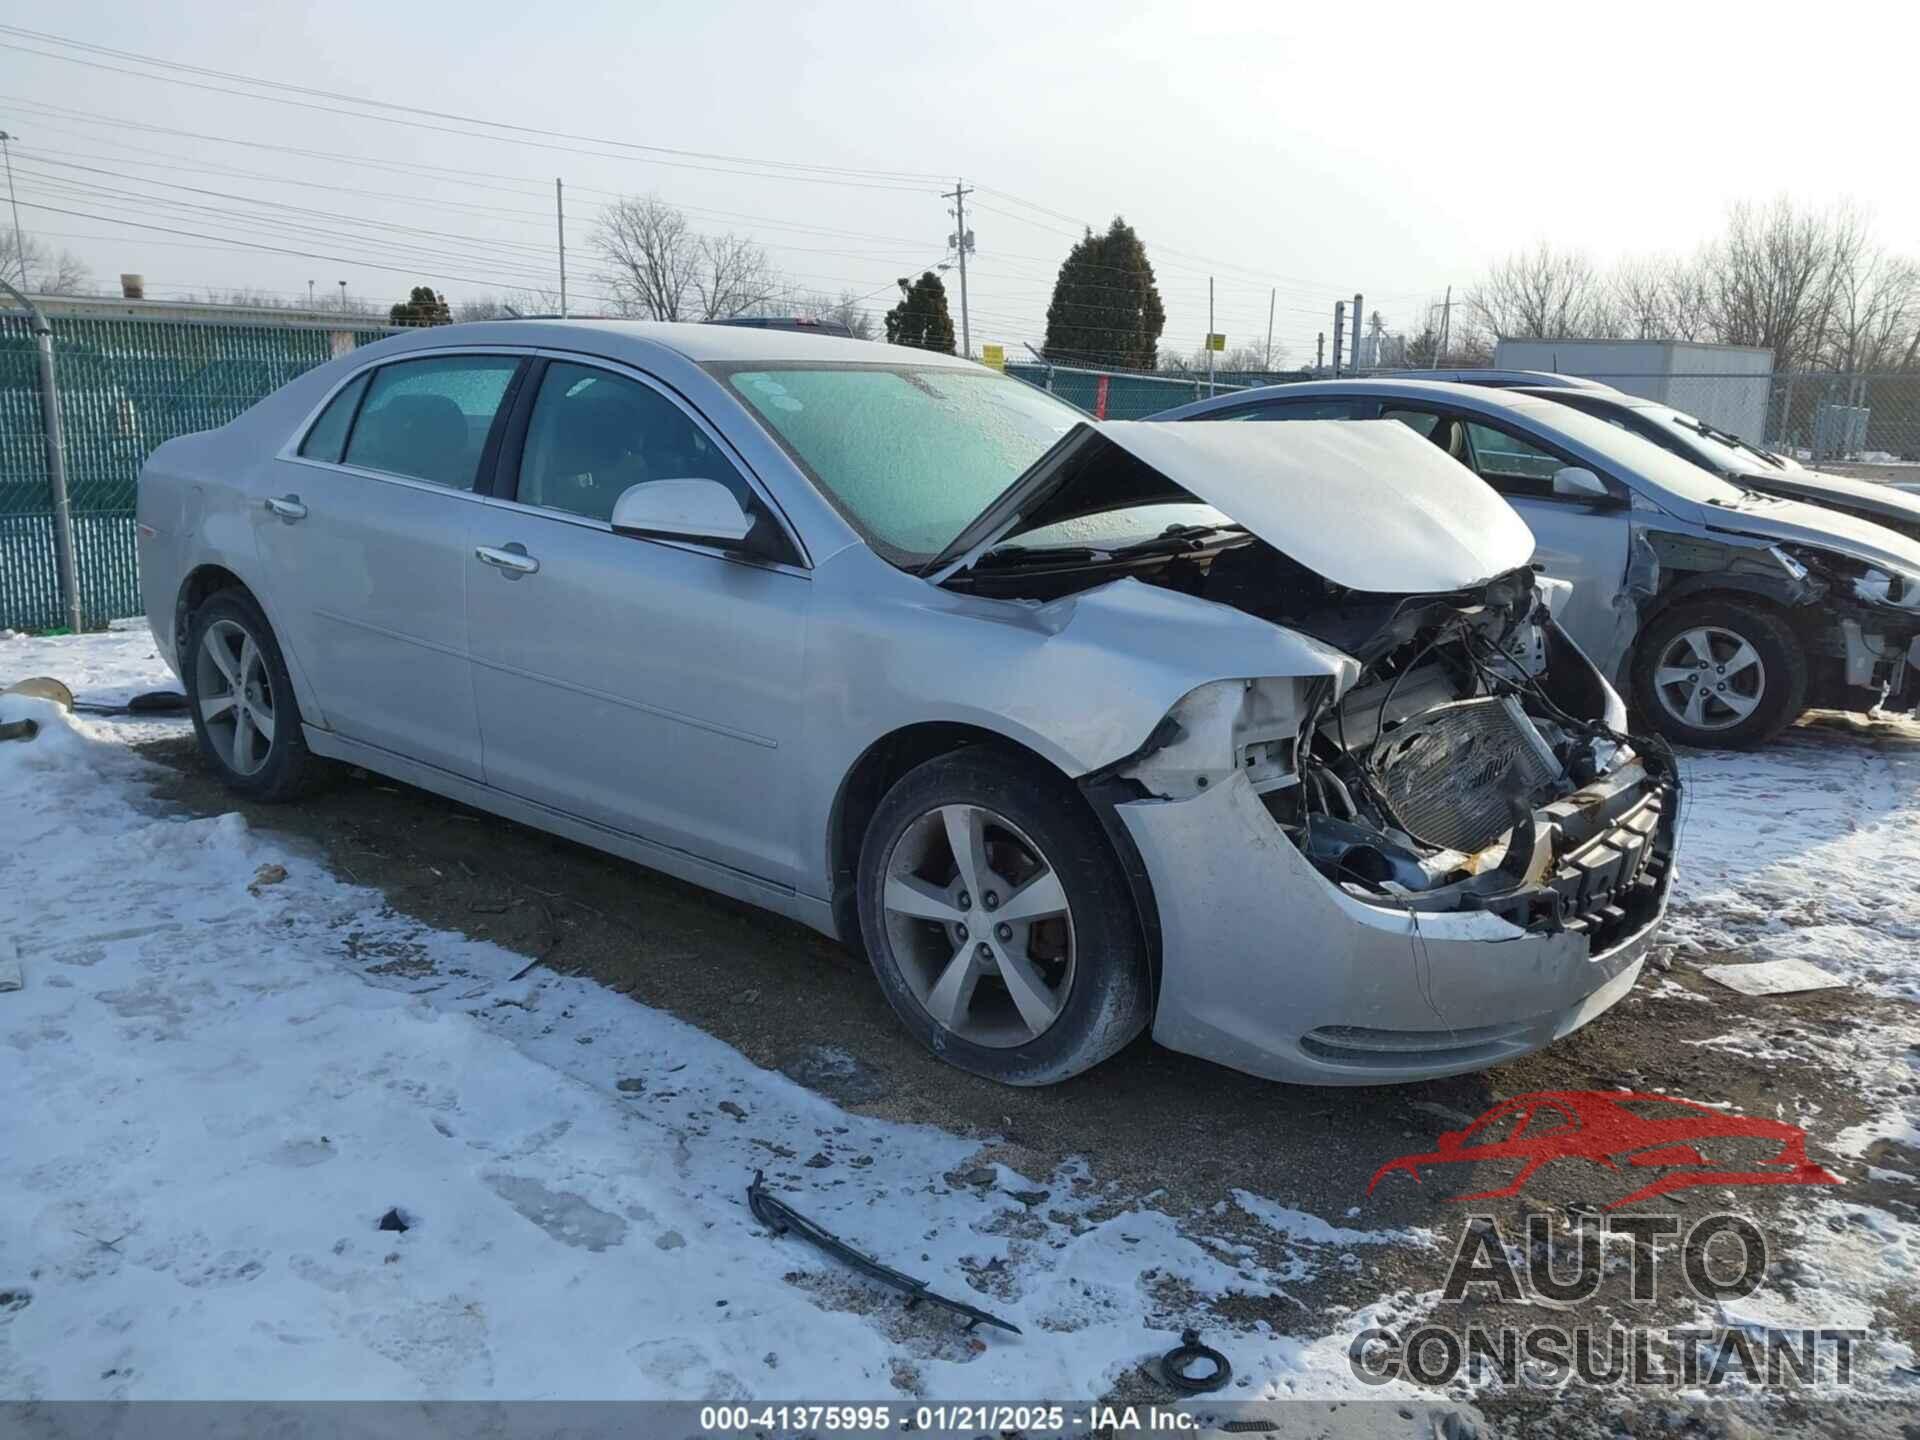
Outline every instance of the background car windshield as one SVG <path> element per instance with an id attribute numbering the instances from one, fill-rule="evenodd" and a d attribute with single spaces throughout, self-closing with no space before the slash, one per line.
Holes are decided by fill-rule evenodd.
<path id="1" fill-rule="evenodd" d="M 1516 400 L 1511 403 L 1534 421 L 1613 460 L 1630 475 L 1647 481 L 1657 488 L 1696 504 L 1738 505 L 1747 492 L 1719 478 L 1710 471 L 1608 421 L 1551 400 Z"/>
<path id="2" fill-rule="evenodd" d="M 908 563 L 935 555 L 1083 417 L 1077 411 L 1024 383 L 989 372 L 932 367 L 862 365 L 831 367 L 761 367 L 730 370 L 725 380 L 871 544 L 890 560 Z"/>
<path id="3" fill-rule="evenodd" d="M 1765 468 L 1759 456 L 1741 450 L 1701 431 L 1698 427 L 1700 422 L 1682 412 L 1655 409 L 1646 412 L 1656 423 L 1673 432 L 1689 449 L 1726 474 L 1752 473 Z"/>

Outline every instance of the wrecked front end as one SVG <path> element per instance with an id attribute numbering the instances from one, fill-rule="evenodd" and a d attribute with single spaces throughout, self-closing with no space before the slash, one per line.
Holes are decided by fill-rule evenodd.
<path id="1" fill-rule="evenodd" d="M 1678 775 L 1663 744 L 1628 737 L 1621 699 L 1551 618 L 1555 586 L 1524 568 L 1454 595 L 1372 596 L 1325 586 L 1317 601 L 1268 577 L 1236 587 L 1235 570 L 1286 564 L 1262 545 L 1215 559 L 1207 594 L 1338 646 L 1359 663 L 1342 677 L 1244 679 L 1206 685 L 1185 696 L 1137 753 L 1085 782 L 1126 828 L 1152 885 L 1163 953 L 1154 1036 L 1164 1044 L 1270 1078 L 1336 1085 L 1404 1081 L 1474 1070 L 1534 1050 L 1579 1027 L 1624 996 L 1638 975 L 1671 887 Z"/>

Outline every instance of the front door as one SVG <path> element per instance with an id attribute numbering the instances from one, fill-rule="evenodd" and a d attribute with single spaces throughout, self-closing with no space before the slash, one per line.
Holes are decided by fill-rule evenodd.
<path id="1" fill-rule="evenodd" d="M 473 492 L 492 428 L 522 360 L 506 354 L 471 354 L 395 361 L 349 383 L 319 416 L 293 453 L 270 462 L 254 522 L 258 550 L 270 570 L 279 627 L 316 690 L 327 724 L 340 735 L 474 779 L 481 779 L 480 738 L 469 665 L 465 595 L 471 550 L 465 534 L 478 504 Z"/>
<path id="2" fill-rule="evenodd" d="M 804 633 L 812 582 L 798 566 L 729 556 L 709 547 L 616 534 L 609 524 L 614 502 L 627 487 L 653 480 L 706 477 L 728 484 L 765 526 L 777 523 L 711 430 L 662 390 L 629 373 L 555 360 L 529 385 L 514 499 L 484 507 L 474 546 L 515 556 L 504 565 L 469 554 L 467 594 L 487 782 L 511 793 L 780 884 L 793 885 L 799 870 L 793 811 Z"/>

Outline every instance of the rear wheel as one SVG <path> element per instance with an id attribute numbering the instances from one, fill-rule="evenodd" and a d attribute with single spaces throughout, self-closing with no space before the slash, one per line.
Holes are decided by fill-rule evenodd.
<path id="1" fill-rule="evenodd" d="M 880 802 L 862 846 L 858 897 L 863 939 L 884 993 L 906 1026 L 940 1057 L 964 1069 L 1011 1085 L 1041 1085 L 1065 1079 L 1106 1059 L 1146 1027 L 1150 1004 L 1145 945 L 1126 881 L 1106 836 L 1071 785 L 1035 760 L 984 748 L 939 756 L 905 775 Z"/>
<path id="2" fill-rule="evenodd" d="M 193 724 L 203 756 L 233 791 L 272 802 L 294 798 L 310 786 L 322 763 L 306 749 L 301 720 L 285 661 L 266 618 L 250 595 L 231 588 L 208 598 L 191 616 L 183 670 Z"/>
<path id="3" fill-rule="evenodd" d="M 1679 606 L 1656 619 L 1637 643 L 1634 667 L 1635 700 L 1649 721 L 1667 738 L 1692 746 L 1741 748 L 1761 744 L 1775 737 L 1805 709 L 1807 663 L 1800 643 L 1786 622 L 1765 608 L 1732 600 L 1710 600 Z"/>

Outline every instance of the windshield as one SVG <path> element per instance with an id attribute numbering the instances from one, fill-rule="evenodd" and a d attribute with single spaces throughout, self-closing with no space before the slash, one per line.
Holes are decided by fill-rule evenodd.
<path id="1" fill-rule="evenodd" d="M 1517 399 L 1511 402 L 1539 423 L 1613 460 L 1630 475 L 1650 483 L 1656 489 L 1698 504 L 1738 506 L 1747 498 L 1747 492 L 1700 466 L 1606 420 L 1557 401 Z"/>
<path id="2" fill-rule="evenodd" d="M 910 566 L 936 555 L 1083 417 L 1039 389 L 991 371 L 908 365 L 751 364 L 719 369 L 727 384 L 868 542 L 889 561 Z"/>
<path id="3" fill-rule="evenodd" d="M 1694 448 L 1713 457 L 1713 463 L 1727 465 L 1736 473 L 1757 473 L 1756 464 L 1778 469 L 1784 462 L 1772 453 L 1745 441 L 1736 435 L 1711 425 L 1683 412 L 1653 409 L 1646 412 L 1658 423 L 1675 431 Z"/>

